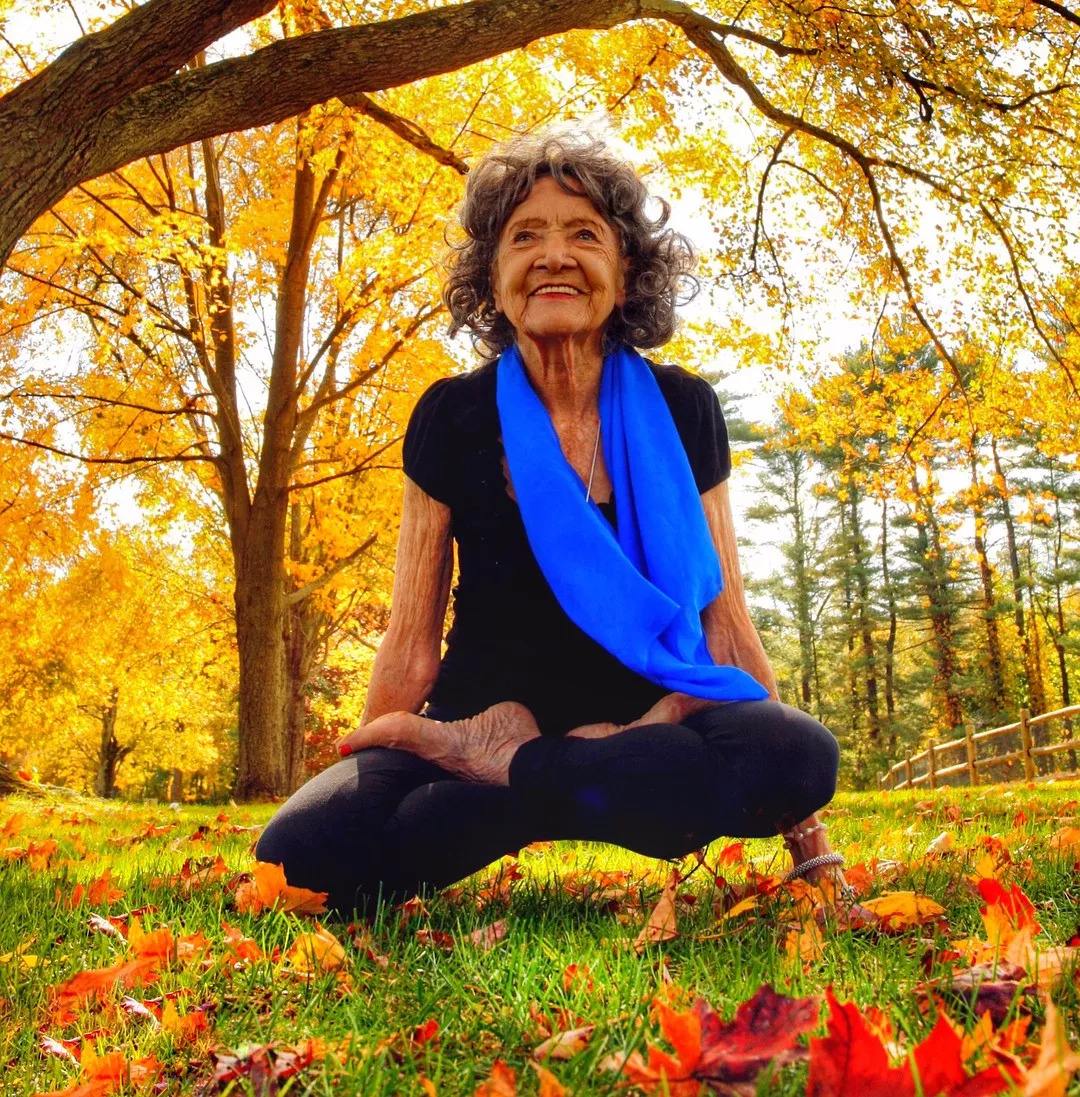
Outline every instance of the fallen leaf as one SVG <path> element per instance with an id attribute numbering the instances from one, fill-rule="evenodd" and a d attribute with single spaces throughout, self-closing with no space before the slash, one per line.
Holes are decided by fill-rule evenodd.
<path id="1" fill-rule="evenodd" d="M 308 1039 L 295 1047 L 268 1045 L 252 1046 L 236 1052 L 216 1051 L 211 1053 L 214 1063 L 214 1079 L 217 1086 L 223 1089 L 231 1083 L 246 1078 L 254 1092 L 262 1097 L 271 1097 L 279 1092 L 279 1083 L 295 1076 L 324 1054 L 320 1040 Z"/>
<path id="2" fill-rule="evenodd" d="M 133 958 L 105 968 L 81 971 L 53 989 L 50 995 L 50 1011 L 56 1024 L 65 1024 L 74 1019 L 79 1009 L 93 999 L 106 993 L 117 985 L 125 988 L 146 985 L 155 981 L 160 973 L 160 961 L 153 955 Z"/>
<path id="3" fill-rule="evenodd" d="M 285 954 L 284 961 L 294 972 L 307 975 L 340 970 L 345 966 L 346 956 L 344 948 L 335 936 L 321 925 L 316 924 L 315 932 L 301 933 Z"/>
<path id="4" fill-rule="evenodd" d="M 1065 1097 L 1069 1078 L 1080 1066 L 1080 1055 L 1068 1045 L 1064 1024 L 1053 1002 L 1047 997 L 1045 1023 L 1037 1060 L 1029 1069 L 1023 1079 L 1022 1097 Z"/>
<path id="5" fill-rule="evenodd" d="M 818 1007 L 814 998 L 791 998 L 778 994 L 766 983 L 750 999 L 739 1006 L 732 1022 L 723 1022 L 703 999 L 698 999 L 693 1006 L 701 1026 L 701 1055 L 695 1075 L 711 1082 L 751 1082 L 769 1063 L 777 1066 L 806 1057 L 806 1049 L 794 1042 L 800 1035 L 817 1027 Z"/>
<path id="6" fill-rule="evenodd" d="M 279 910 L 301 914 L 320 914 L 326 911 L 325 901 L 328 893 L 287 885 L 283 865 L 258 862 L 248 878 L 237 885 L 234 900 L 237 912 L 256 914 L 269 909 Z"/>
<path id="7" fill-rule="evenodd" d="M 675 902 L 675 893 L 680 880 L 678 870 L 674 870 L 659 899 L 634 943 L 634 949 L 640 955 L 649 945 L 672 939 L 678 936 Z"/>
<path id="8" fill-rule="evenodd" d="M 1056 831 L 1050 838 L 1048 844 L 1050 849 L 1060 852 L 1074 854 L 1080 851 L 1080 828 L 1073 826 L 1067 826 Z"/>
<path id="9" fill-rule="evenodd" d="M 516 1097 L 517 1093 L 515 1071 L 500 1059 L 496 1059 L 488 1079 L 480 1084 L 474 1092 L 474 1097 Z"/>
<path id="10" fill-rule="evenodd" d="M 964 995 L 976 1017 L 986 1011 L 995 1027 L 1002 1024 L 1017 995 L 1034 990 L 1029 981 L 1025 967 L 1003 961 L 993 961 L 974 965 L 953 975 L 950 985 L 952 991 Z"/>
<path id="11" fill-rule="evenodd" d="M 554 1034 L 537 1046 L 532 1053 L 534 1059 L 541 1060 L 548 1059 L 567 1060 L 578 1054 L 586 1048 L 595 1030 L 594 1023 Z"/>
<path id="12" fill-rule="evenodd" d="M 449 952 L 454 950 L 455 946 L 453 935 L 449 932 L 427 928 L 422 928 L 416 931 L 416 939 L 418 943 L 435 947 Z"/>
<path id="13" fill-rule="evenodd" d="M 537 1063 L 531 1062 L 530 1064 L 538 1075 L 540 1084 L 538 1093 L 538 1097 L 568 1097 L 568 1092 L 551 1072 Z"/>
<path id="14" fill-rule="evenodd" d="M 194 1041 L 201 1034 L 208 1031 L 210 1027 L 210 1020 L 207 1010 L 197 1009 L 182 1015 L 178 1012 L 172 1000 L 167 1000 L 163 1008 L 160 1023 L 161 1030 L 173 1037 L 176 1042 L 183 1043 Z"/>
<path id="15" fill-rule="evenodd" d="M 828 1035 L 811 1040 L 809 1070 L 806 1097 L 915 1097 L 916 1093 L 938 1097 L 986 1097 L 1009 1090 L 1011 1084 L 998 1067 L 989 1067 L 975 1076 L 968 1076 L 964 1068 L 962 1039 L 941 1012 L 932 1031 L 912 1052 L 907 1062 L 893 1067 L 882 1041 L 854 1002 L 839 1003 L 830 986 L 826 991 L 829 1008 Z M 920 1084 L 916 1090 L 916 1072 Z"/>
<path id="16" fill-rule="evenodd" d="M 468 939 L 475 945 L 484 951 L 489 950 L 506 936 L 508 929 L 508 925 L 505 919 L 498 921 L 471 931 Z"/>
<path id="17" fill-rule="evenodd" d="M 440 1029 L 439 1023 L 435 1018 L 430 1018 L 424 1022 L 416 1026 L 410 1038 L 410 1043 L 415 1047 L 422 1047 L 427 1044 L 437 1043 Z"/>
<path id="18" fill-rule="evenodd" d="M 928 855 L 938 855 L 949 851 L 954 847 L 955 841 L 953 834 L 948 831 L 944 831 L 939 834 L 929 843 L 926 851 Z"/>
<path id="19" fill-rule="evenodd" d="M 943 907 L 929 897 L 910 891 L 897 891 L 864 901 L 861 905 L 880 919 L 880 929 L 885 932 L 901 932 L 905 929 L 917 925 L 936 921 L 944 916 L 945 912 Z"/>

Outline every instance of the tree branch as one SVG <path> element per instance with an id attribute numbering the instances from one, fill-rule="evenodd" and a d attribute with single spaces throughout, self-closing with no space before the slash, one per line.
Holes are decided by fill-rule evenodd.
<path id="1" fill-rule="evenodd" d="M 1063 4 L 1054 0 L 1032 0 L 1033 3 L 1053 12 L 1074 25 L 1080 27 L 1080 15 L 1071 11 Z"/>
<path id="2" fill-rule="evenodd" d="M 393 438 L 382 446 L 371 452 L 360 462 L 345 470 L 310 481 L 297 482 L 289 485 L 287 490 L 290 492 L 313 487 L 345 477 L 353 475 L 369 467 L 374 459 L 403 439 L 404 435 L 400 435 Z M 0 437 L 5 437 L 1 433 Z"/>
<path id="3" fill-rule="evenodd" d="M 177 454 L 156 456 L 150 455 L 121 458 L 91 457 L 58 448 L 39 441 L 6 433 L 0 431 L 0 439 L 25 445 L 88 464 L 126 465 L 174 462 L 184 462 L 207 461 L 214 464 L 218 463 L 217 458 L 200 454 L 187 454 L 184 450 Z"/>
<path id="4" fill-rule="evenodd" d="M 209 410 L 194 407 L 194 401 L 212 394 L 202 392 L 194 394 L 189 398 L 189 403 L 179 408 L 165 408 L 139 404 L 118 399 L 84 393 L 50 392 L 37 392 L 15 389 L 8 393 L 3 399 L 47 399 L 81 401 L 91 401 L 99 405 L 120 407 L 167 417 L 198 415 L 212 415 Z"/>
<path id="5" fill-rule="evenodd" d="M 452 168 L 460 174 L 465 175 L 470 171 L 468 165 L 452 151 L 439 145 L 430 138 L 422 128 L 415 123 L 388 110 L 377 103 L 364 93 L 342 99 L 344 104 L 371 118 L 420 151 L 439 163 Z"/>
<path id="6" fill-rule="evenodd" d="M 317 578 L 289 593 L 286 597 L 286 604 L 291 606 L 303 601 L 313 593 L 325 585 L 353 563 L 371 547 L 377 541 L 377 535 L 372 534 L 359 546 Z"/>

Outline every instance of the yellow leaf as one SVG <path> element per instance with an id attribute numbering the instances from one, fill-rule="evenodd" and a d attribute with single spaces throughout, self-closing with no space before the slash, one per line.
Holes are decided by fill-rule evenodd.
<path id="1" fill-rule="evenodd" d="M 1023 1097 L 1065 1097 L 1068 1082 L 1071 1075 L 1080 1065 L 1080 1055 L 1068 1045 L 1064 1024 L 1052 1001 L 1046 998 L 1046 1018 L 1038 1058 L 1024 1078 Z"/>
<path id="2" fill-rule="evenodd" d="M 944 908 L 935 901 L 926 896 L 910 891 L 899 891 L 886 894 L 863 902 L 862 905 L 881 919 L 881 927 L 885 932 L 902 930 L 912 926 L 934 921 L 944 915 Z"/>
<path id="3" fill-rule="evenodd" d="M 285 961 L 294 971 L 306 974 L 319 972 L 336 971 L 344 967 L 346 960 L 345 950 L 336 937 L 322 926 L 318 924 L 314 932 L 300 934 L 286 954 Z"/>

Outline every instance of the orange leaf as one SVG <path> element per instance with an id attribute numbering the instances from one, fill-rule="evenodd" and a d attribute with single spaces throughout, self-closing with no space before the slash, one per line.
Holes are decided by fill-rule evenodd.
<path id="1" fill-rule="evenodd" d="M 209 1030 L 209 1018 L 205 1010 L 195 1010 L 183 1015 L 179 1014 L 172 1000 L 167 1000 L 163 1008 L 160 1022 L 162 1031 L 169 1033 L 179 1043 L 194 1041 L 200 1034 Z"/>
<path id="2" fill-rule="evenodd" d="M 534 1061 L 531 1065 L 538 1075 L 540 1080 L 539 1097 L 566 1097 L 567 1091 L 553 1074 L 545 1068 Z"/>
<path id="3" fill-rule="evenodd" d="M 176 953 L 176 942 L 169 927 L 162 927 L 148 933 L 143 930 L 140 921 L 136 916 L 130 919 L 128 934 L 128 941 L 131 951 L 137 956 L 154 957 L 167 963 Z"/>
<path id="4" fill-rule="evenodd" d="M 316 914 L 326 912 L 325 900 L 329 894 L 287 885 L 283 865 L 257 862 L 249 881 L 242 882 L 236 890 L 235 899 L 236 908 L 239 912 L 257 914 L 267 909 L 277 909 L 297 913 Z"/>
<path id="5" fill-rule="evenodd" d="M 335 936 L 321 925 L 316 924 L 315 932 L 300 934 L 285 955 L 285 962 L 295 971 L 305 974 L 340 970 L 344 967 L 346 960 L 344 948 Z"/>
<path id="6" fill-rule="evenodd" d="M 474 1097 L 517 1097 L 516 1075 L 513 1069 L 500 1059 L 496 1059 L 488 1079 L 480 1084 L 474 1092 Z"/>
<path id="7" fill-rule="evenodd" d="M 654 1004 L 662 1032 L 675 1051 L 683 1074 L 688 1075 L 693 1071 L 701 1057 L 702 1045 L 701 1020 L 695 1013 L 690 1011 L 679 1013 L 657 1000 Z"/>

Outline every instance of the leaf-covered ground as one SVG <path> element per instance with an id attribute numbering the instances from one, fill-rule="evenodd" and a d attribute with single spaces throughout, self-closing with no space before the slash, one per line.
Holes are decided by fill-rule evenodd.
<path id="1" fill-rule="evenodd" d="M 1063 782 L 917 794 L 840 795 L 825 814 L 865 904 L 874 911 L 848 926 L 823 913 L 818 892 L 777 884 L 785 863 L 778 840 L 719 843 L 676 866 L 588 843 L 543 844 L 525 849 L 446 894 L 380 912 L 372 922 L 351 925 L 319 915 L 317 897 L 292 891 L 270 867 L 256 867 L 250 849 L 271 808 L 207 808 L 11 798 L 0 802 L 0 1056 L 3 1093 L 97 1096 L 118 1093 L 545 1095 L 610 1093 L 879 1095 L 1079 1094 L 1080 1007 L 1074 950 L 1080 943 L 1080 784 Z"/>

